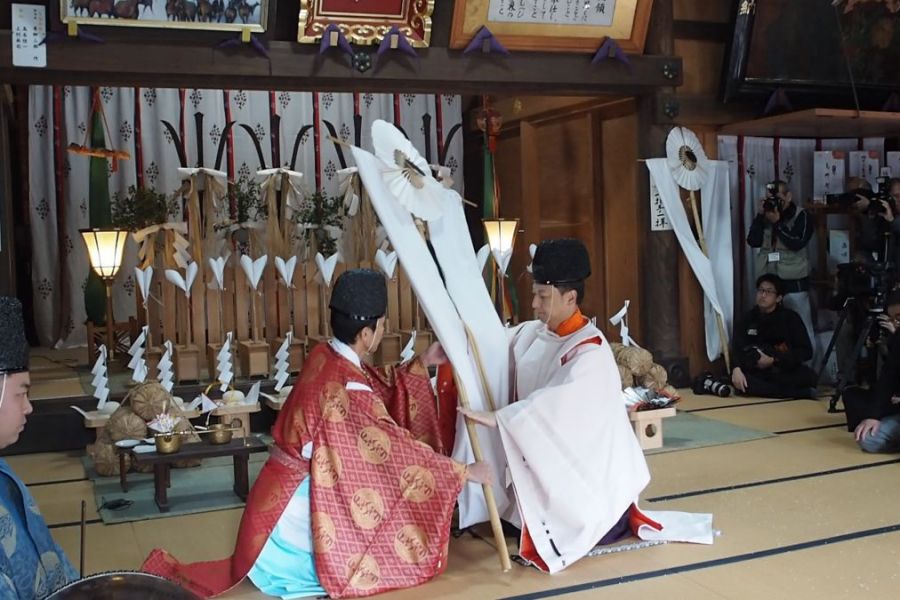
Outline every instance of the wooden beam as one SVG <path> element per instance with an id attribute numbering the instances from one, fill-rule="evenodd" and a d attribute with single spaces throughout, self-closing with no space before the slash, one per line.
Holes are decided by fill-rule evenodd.
<path id="1" fill-rule="evenodd" d="M 733 33 L 733 29 L 729 23 L 689 20 L 674 20 L 672 30 L 674 39 L 706 41 L 712 42 L 727 43 L 730 39 Z"/>
<path id="2" fill-rule="evenodd" d="M 589 54 L 514 53 L 506 57 L 467 56 L 458 51 L 435 47 L 419 50 L 417 59 L 389 54 L 381 58 L 377 66 L 363 74 L 351 69 L 348 56 L 331 53 L 320 58 L 317 47 L 282 41 L 270 42 L 268 60 L 249 47 L 222 49 L 194 43 L 110 41 L 102 45 L 67 39 L 50 45 L 48 49 L 48 69 L 13 68 L 11 62 L 11 32 L 0 32 L 0 81 L 17 84 L 106 85 L 240 89 L 395 92 L 399 90 L 422 93 L 532 93 L 566 95 L 595 95 L 599 93 L 634 95 L 649 93 L 659 86 L 680 85 L 683 64 L 678 56 L 630 56 L 631 70 L 611 61 L 591 66 Z"/>

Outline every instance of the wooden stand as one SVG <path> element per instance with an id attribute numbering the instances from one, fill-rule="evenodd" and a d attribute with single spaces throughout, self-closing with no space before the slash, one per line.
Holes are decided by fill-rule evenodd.
<path id="1" fill-rule="evenodd" d="M 174 346 L 174 367 L 176 380 L 179 384 L 186 381 L 200 381 L 200 351 L 198 347 L 192 343 L 188 345 L 178 345 Z"/>
<path id="2" fill-rule="evenodd" d="M 216 417 L 220 423 L 230 426 L 237 426 L 236 420 L 240 420 L 240 429 L 234 432 L 234 437 L 249 437 L 251 433 L 250 426 L 250 414 L 260 412 L 261 408 L 259 403 L 251 405 L 245 404 L 225 405 L 211 411 L 212 416 Z"/>
<path id="3" fill-rule="evenodd" d="M 659 448 L 663 447 L 663 419 L 670 417 L 675 416 L 677 410 L 673 407 L 659 409 L 640 411 L 636 411 L 629 414 L 630 419 L 636 436 L 642 449 L 645 450 Z"/>
<path id="4" fill-rule="evenodd" d="M 304 359 L 306 354 L 306 341 L 302 339 L 293 338 L 289 348 L 289 367 L 288 372 L 292 375 L 298 374 L 302 368 Z M 286 338 L 278 337 L 270 343 L 272 357 L 276 354 Z"/>
<path id="5" fill-rule="evenodd" d="M 267 343 L 263 341 L 257 341 L 249 340 L 238 342 L 238 349 L 239 361 L 242 376 L 247 378 L 258 377 L 268 377 L 270 373 L 270 366 L 269 347 Z"/>
<path id="6" fill-rule="evenodd" d="M 154 372 L 158 372 L 158 365 L 163 353 L 163 348 L 159 346 L 152 346 L 145 351 L 145 361 L 147 369 L 147 375 L 148 379 L 152 377 Z"/>
<path id="7" fill-rule="evenodd" d="M 400 355 L 404 345 L 401 335 L 397 333 L 385 333 L 377 351 L 375 352 L 374 359 L 375 364 L 380 365 L 390 365 L 399 363 L 401 359 Z"/>

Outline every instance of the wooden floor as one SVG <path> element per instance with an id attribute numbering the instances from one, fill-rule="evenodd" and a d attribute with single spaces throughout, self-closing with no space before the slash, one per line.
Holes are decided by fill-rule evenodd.
<path id="1" fill-rule="evenodd" d="M 467 599 L 518 598 L 714 599 L 847 598 L 890 599 L 900 598 L 900 456 L 862 454 L 841 424 L 843 417 L 826 413 L 827 401 L 753 401 L 741 398 L 692 397 L 688 394 L 680 408 L 711 418 L 778 433 L 775 438 L 648 456 L 653 479 L 641 500 L 642 507 L 714 513 L 714 526 L 722 532 L 713 546 L 671 544 L 585 559 L 553 577 L 514 564 L 512 572 L 501 574 L 491 544 L 468 534 L 451 542 L 451 560 L 446 573 L 426 586 L 380 596 L 386 600 L 430 597 Z M 86 499 L 91 510 L 88 516 L 86 572 L 137 568 L 151 549 L 162 545 L 181 559 L 202 560 L 224 557 L 232 549 L 241 511 L 233 510 L 107 526 L 97 521 L 90 489 L 77 455 L 44 454 L 12 457 L 8 460 L 33 491 L 56 538 L 77 565 L 80 499 Z M 264 597 L 247 582 L 225 597 L 248 600 Z"/>

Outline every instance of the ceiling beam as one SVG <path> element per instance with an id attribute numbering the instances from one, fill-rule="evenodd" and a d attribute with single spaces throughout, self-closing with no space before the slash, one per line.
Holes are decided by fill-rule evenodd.
<path id="1" fill-rule="evenodd" d="M 679 56 L 630 56 L 630 68 L 611 59 L 591 66 L 591 55 L 519 52 L 506 56 L 467 55 L 445 48 L 420 49 L 416 59 L 393 53 L 385 54 L 369 72 L 359 73 L 349 66 L 350 57 L 333 51 L 319 57 L 318 48 L 290 42 L 270 42 L 268 59 L 258 54 L 249 46 L 233 49 L 221 49 L 189 43 L 111 41 L 95 44 L 69 39 L 49 45 L 47 69 L 12 68 L 10 31 L 0 32 L 0 82 L 14 84 L 85 85 L 293 90 L 297 91 L 459 93 L 528 93 L 552 95 L 592 95 L 604 93 L 635 95 L 650 93 L 660 86 L 678 86 L 682 80 L 682 64 Z"/>

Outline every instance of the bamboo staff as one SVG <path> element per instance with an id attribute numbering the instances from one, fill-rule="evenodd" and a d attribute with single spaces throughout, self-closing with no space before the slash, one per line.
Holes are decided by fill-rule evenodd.
<path id="1" fill-rule="evenodd" d="M 485 499 L 501 565 L 502 571 L 506 572 L 511 569 L 511 562 L 503 531 L 491 484 L 481 484 Z M 474 422 L 466 417 L 465 422 L 474 457 L 477 462 L 483 461 L 483 455 Z M 454 372 L 454 376 L 459 396 L 460 405 L 466 409 L 470 409 L 470 405 L 466 391 L 459 381 L 458 373 Z"/>

